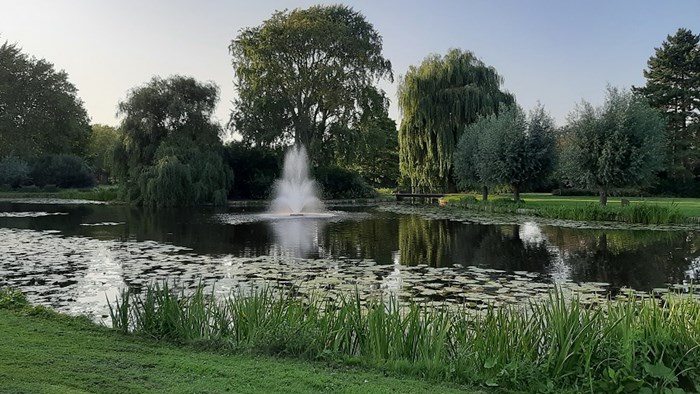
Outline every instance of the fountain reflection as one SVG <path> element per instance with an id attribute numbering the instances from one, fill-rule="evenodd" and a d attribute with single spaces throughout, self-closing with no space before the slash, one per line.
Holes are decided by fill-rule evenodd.
<path id="1" fill-rule="evenodd" d="M 270 255 L 281 257 L 305 258 L 317 255 L 319 254 L 319 239 L 326 224 L 324 220 L 308 218 L 300 219 L 293 218 L 272 221 L 268 222 L 273 232 L 276 243 L 271 246 Z"/>

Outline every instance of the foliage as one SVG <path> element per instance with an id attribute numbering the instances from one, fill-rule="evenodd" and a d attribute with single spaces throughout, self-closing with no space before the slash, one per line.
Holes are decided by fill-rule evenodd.
<path id="1" fill-rule="evenodd" d="M 6 287 L 0 287 L 0 309 L 6 309 L 15 310 L 24 308 L 28 306 L 29 304 L 25 294 L 18 290 L 18 289 Z"/>
<path id="2" fill-rule="evenodd" d="M 115 128 L 107 125 L 99 124 L 93 124 L 91 127 L 91 133 L 87 148 L 87 159 L 100 183 L 106 183 L 111 175 L 113 162 L 113 154 L 115 147 L 119 140 L 119 131 Z"/>
<path id="3" fill-rule="evenodd" d="M 452 49 L 444 56 L 432 55 L 424 59 L 418 67 L 412 65 L 398 86 L 399 106 L 402 113 L 402 121 L 398 137 L 401 174 L 409 178 L 413 189 L 424 189 L 453 188 L 453 150 L 466 127 L 482 116 L 486 116 L 497 112 L 500 105 L 513 103 L 514 99 L 511 94 L 501 91 L 502 79 L 493 67 L 487 66 L 471 52 Z"/>
<path id="4" fill-rule="evenodd" d="M 616 221 L 628 223 L 651 224 L 664 224 L 683 223 L 687 222 L 687 217 L 681 213 L 677 206 L 670 205 L 666 206 L 654 204 L 634 204 L 627 206 L 605 206 L 598 204 L 583 204 L 571 207 L 567 206 L 537 207 L 533 213 L 538 216 L 557 219 L 588 221 Z"/>
<path id="5" fill-rule="evenodd" d="M 326 166 L 313 169 L 313 177 L 319 185 L 323 194 L 323 198 L 329 199 L 376 198 L 376 191 L 369 185 L 356 173 L 350 170 L 333 166 Z"/>
<path id="6" fill-rule="evenodd" d="M 60 314 L 34 314 L 0 309 L 0 355 L 0 378 L 3 393 L 92 393 L 111 394 L 134 393 L 191 393 L 198 392 L 215 393 L 234 392 L 257 393 L 315 393 L 320 391 L 386 393 L 393 392 L 400 386 L 402 393 L 413 394 L 424 393 L 431 390 L 443 393 L 465 393 L 465 387 L 447 383 L 440 383 L 414 378 L 363 368 L 329 366 L 324 363 L 247 354 L 224 353 L 204 342 L 197 343 L 192 346 L 174 346 L 168 343 L 125 335 L 92 322 L 83 316 L 77 317 Z"/>
<path id="7" fill-rule="evenodd" d="M 249 146 L 240 142 L 232 142 L 225 146 L 224 155 L 226 162 L 233 171 L 235 175 L 230 193 L 231 197 L 239 199 L 267 199 L 270 195 L 275 181 L 279 176 L 281 172 L 280 160 L 277 153 L 270 149 L 258 146 Z"/>
<path id="8" fill-rule="evenodd" d="M 176 341 L 207 341 L 236 349 L 250 349 L 272 354 L 315 358 L 346 359 L 353 356 L 366 364 L 417 374 L 429 378 L 522 390 L 525 386 L 530 392 L 546 390 L 606 391 L 675 388 L 693 391 L 700 389 L 700 376 L 696 367 L 700 362 L 700 303 L 693 295 L 669 295 L 661 302 L 654 298 L 607 301 L 600 299 L 600 306 L 583 306 L 577 298 L 554 288 L 547 298 L 531 302 L 529 307 L 488 308 L 480 313 L 463 309 L 399 302 L 394 298 L 371 298 L 364 303 L 358 294 L 333 299 L 320 295 L 306 299 L 287 292 L 257 289 L 248 294 L 238 293 L 218 301 L 199 287 L 191 296 L 176 292 L 165 285 L 148 286 L 141 295 L 127 291 L 109 307 L 115 329 Z"/>
<path id="9" fill-rule="evenodd" d="M 614 88 L 608 88 L 605 102 L 602 107 L 596 108 L 584 101 L 570 117 L 568 129 L 566 130 L 562 163 L 568 182 L 575 187 L 595 189 L 599 191 L 601 205 L 606 205 L 608 192 L 614 188 L 644 186 L 653 181 L 656 172 L 660 170 L 663 164 L 664 125 L 660 115 L 641 98 Z"/>
<path id="10" fill-rule="evenodd" d="M 506 184 L 510 186 L 514 194 L 514 202 L 519 202 L 520 191 L 548 175 L 553 168 L 554 158 L 553 132 L 554 126 L 552 118 L 540 106 L 533 110 L 528 119 L 519 106 L 513 105 L 501 110 L 499 114 L 482 118 L 470 126 L 468 131 L 461 137 L 455 155 L 455 174 L 461 184 L 467 184 L 476 177 L 481 184 L 491 185 Z"/>
<path id="11" fill-rule="evenodd" d="M 174 76 L 166 79 L 155 77 L 147 84 L 131 91 L 126 100 L 119 105 L 120 112 L 124 117 L 121 127 L 122 133 L 113 153 L 115 174 L 125 187 L 128 201 L 139 205 L 166 206 L 200 204 L 225 204 L 231 179 L 230 169 L 223 163 L 221 142 L 218 136 L 221 128 L 210 119 L 218 98 L 218 88 L 212 83 L 200 83 L 190 77 Z"/>
<path id="12" fill-rule="evenodd" d="M 91 187 L 95 185 L 95 179 L 91 170 L 82 158 L 74 155 L 58 154 L 40 157 L 32 162 L 31 178 L 34 184 L 40 187 L 47 185 L 53 185 L 62 188 L 70 188 L 75 187 L 79 188 L 86 187 Z"/>
<path id="13" fill-rule="evenodd" d="M 336 142 L 337 135 L 358 132 L 357 125 L 365 112 L 374 108 L 387 108 L 385 93 L 375 87 L 374 83 L 386 77 L 392 79 L 391 63 L 382 56 L 382 38 L 363 15 L 349 7 L 341 5 L 331 5 L 277 12 L 259 26 L 243 29 L 229 47 L 232 56 L 238 94 L 230 123 L 243 137 L 244 141 L 270 147 L 282 147 L 294 144 L 306 146 L 310 152 L 323 152 L 329 142 Z"/>
<path id="14" fill-rule="evenodd" d="M 633 90 L 645 96 L 652 107 L 659 109 L 666 119 L 667 150 L 669 186 L 700 174 L 700 157 L 698 153 L 700 146 L 700 78 L 700 35 L 695 35 L 688 29 L 680 28 L 673 36 L 669 35 L 648 61 L 648 69 L 643 71 L 647 85 Z"/>
<path id="15" fill-rule="evenodd" d="M 334 146 L 336 160 L 339 166 L 357 172 L 364 179 L 374 187 L 396 187 L 399 176 L 398 142 L 396 124 L 388 115 L 385 108 L 381 108 L 378 113 L 366 112 L 362 117 L 356 132 L 337 137 L 348 137 L 343 139 L 338 138 Z"/>
<path id="16" fill-rule="evenodd" d="M 88 117 L 74 85 L 68 81 L 68 75 L 63 71 L 56 71 L 51 63 L 43 59 L 37 59 L 24 54 L 17 45 L 5 43 L 0 46 L 0 131 L 0 157 L 14 155 L 26 160 L 49 154 L 83 154 L 89 137 L 89 126 Z"/>
<path id="17" fill-rule="evenodd" d="M 0 185 L 8 185 L 11 187 L 16 188 L 30 183 L 31 179 L 30 174 L 31 170 L 29 165 L 23 160 L 15 156 L 6 156 L 0 160 Z"/>

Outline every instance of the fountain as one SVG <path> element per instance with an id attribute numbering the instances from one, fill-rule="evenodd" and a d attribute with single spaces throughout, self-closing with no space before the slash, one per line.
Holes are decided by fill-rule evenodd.
<path id="1" fill-rule="evenodd" d="M 288 151 L 285 156 L 282 178 L 277 181 L 274 188 L 274 198 L 271 204 L 270 209 L 271 213 L 278 215 L 286 215 L 295 217 L 311 215 L 316 216 L 325 210 L 323 204 L 316 195 L 316 184 L 313 180 L 309 178 L 308 165 L 308 158 L 304 146 L 295 146 Z"/>

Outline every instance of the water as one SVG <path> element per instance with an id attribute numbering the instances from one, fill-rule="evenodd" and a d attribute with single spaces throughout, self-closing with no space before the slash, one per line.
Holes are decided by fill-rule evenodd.
<path id="1" fill-rule="evenodd" d="M 294 146 L 285 155 L 282 178 L 277 181 L 274 188 L 274 197 L 272 202 L 270 211 L 274 214 L 283 214 L 296 216 L 323 211 L 323 205 L 317 196 L 317 190 L 315 182 L 309 177 L 307 152 L 303 146 Z"/>
<path id="2" fill-rule="evenodd" d="M 528 222 L 518 225 L 481 225 L 359 208 L 355 210 L 328 206 L 331 217 L 268 219 L 259 211 L 246 209 L 186 208 L 154 210 L 124 206 L 44 203 L 0 202 L 0 285 L 19 286 L 33 301 L 74 313 L 94 313 L 98 318 L 106 316 L 106 298 L 113 299 L 123 287 L 139 288 L 153 280 L 174 279 L 187 288 L 201 281 L 215 285 L 219 294 L 264 283 L 310 292 L 322 289 L 338 293 L 355 291 L 367 293 L 381 289 L 408 299 L 469 304 L 481 308 L 490 303 L 521 302 L 544 292 L 553 282 L 591 293 L 613 292 L 625 287 L 646 291 L 700 279 L 700 237 L 696 231 L 597 230 L 560 227 Z"/>

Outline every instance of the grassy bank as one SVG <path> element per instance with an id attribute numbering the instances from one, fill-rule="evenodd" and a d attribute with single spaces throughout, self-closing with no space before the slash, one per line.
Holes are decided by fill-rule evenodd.
<path id="1" fill-rule="evenodd" d="M 353 367 L 317 362 L 312 362 L 246 354 L 231 354 L 189 346 L 181 347 L 161 341 L 133 336 L 126 336 L 113 330 L 97 326 L 86 319 L 65 316 L 40 307 L 9 307 L 5 292 L 5 301 L 0 302 L 0 393 L 196 393 L 316 393 L 323 392 L 356 393 L 425 393 L 430 392 L 451 393 L 466 392 L 464 387 L 394 376 Z"/>
<path id="2" fill-rule="evenodd" d="M 67 199 L 87 200 L 111 202 L 119 202 L 119 194 L 118 187 L 114 186 L 97 186 L 99 187 L 80 189 L 56 189 L 55 187 L 46 189 L 36 188 L 29 188 L 0 191 L 0 198 L 44 198 Z"/>
<path id="3" fill-rule="evenodd" d="M 700 217 L 700 199 L 660 197 L 647 198 L 633 197 L 628 198 L 630 205 L 622 206 L 620 197 L 610 197 L 607 206 L 599 206 L 597 196 L 554 196 L 549 194 L 535 193 L 521 194 L 522 202 L 516 205 L 510 200 L 508 195 L 496 196 L 490 196 L 490 201 L 484 203 L 480 201 L 473 195 L 451 195 L 446 198 L 448 204 L 454 207 L 496 213 L 520 213 L 554 219 L 589 221 L 616 221 L 628 223 L 655 224 L 667 224 L 695 222 L 694 218 Z"/>
<path id="4" fill-rule="evenodd" d="M 200 343 L 242 351 L 357 363 L 409 375 L 473 385 L 531 392 L 659 392 L 667 389 L 700 390 L 700 301 L 689 295 L 669 295 L 662 303 L 657 299 L 606 301 L 595 307 L 586 307 L 554 290 L 545 301 L 524 308 L 509 307 L 475 312 L 464 309 L 429 307 L 416 304 L 400 305 L 394 300 L 373 299 L 364 304 L 357 295 L 330 301 L 326 298 L 303 299 L 262 289 L 250 295 L 214 301 L 200 290 L 188 296 L 155 286 L 147 289 L 143 295 L 125 293 L 111 308 L 115 327 L 124 332 L 184 343 Z"/>

